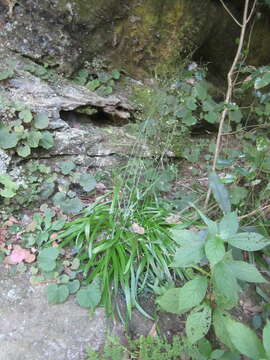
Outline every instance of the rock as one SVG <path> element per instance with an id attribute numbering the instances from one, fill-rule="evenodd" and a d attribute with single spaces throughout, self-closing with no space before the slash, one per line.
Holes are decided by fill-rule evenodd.
<path id="1" fill-rule="evenodd" d="M 40 74 L 44 69 L 31 61 L 11 52 L 0 46 L 0 51 L 1 69 L 4 70 L 8 69 L 13 65 L 14 74 L 11 78 L 8 83 L 0 84 L 1 96 L 5 101 L 22 104 L 26 106 L 34 112 L 46 113 L 51 120 L 59 120 L 60 116 L 60 111 L 66 111 L 73 110 L 82 106 L 89 106 L 99 111 L 103 111 L 111 116 L 127 119 L 129 116 L 129 111 L 133 109 L 130 105 L 115 96 L 109 96 L 105 98 L 98 95 L 84 87 L 76 84 L 59 76 L 54 73 L 47 72 Z"/>
<path id="2" fill-rule="evenodd" d="M 1 289 L 0 298 L 0 307 L 1 311 L 0 326 L 0 360 L 80 360 L 84 359 L 85 351 L 87 346 L 91 346 L 95 351 L 101 349 L 105 342 L 110 325 L 105 316 L 103 309 L 97 309 L 93 315 L 89 315 L 89 311 L 78 306 L 75 302 L 74 298 L 69 298 L 65 303 L 57 305 L 49 305 L 44 294 L 46 285 L 41 285 L 31 286 L 29 282 L 28 276 L 24 274 L 11 277 L 5 269 L 1 265 L 0 270 L 0 285 Z"/>
<path id="3" fill-rule="evenodd" d="M 7 172 L 9 165 L 11 161 L 11 158 L 4 150 L 0 149 L 0 174 L 5 174 Z"/>

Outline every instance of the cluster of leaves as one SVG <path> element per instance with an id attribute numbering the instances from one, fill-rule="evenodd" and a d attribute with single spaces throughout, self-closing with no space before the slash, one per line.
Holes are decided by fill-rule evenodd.
<path id="1" fill-rule="evenodd" d="M 87 88 L 92 91 L 96 91 L 99 95 L 104 96 L 110 95 L 113 91 L 114 85 L 115 87 L 115 82 L 119 80 L 121 76 L 120 72 L 114 68 L 112 71 L 100 71 L 96 73 L 91 73 L 91 71 L 87 69 L 81 69 L 74 78 L 75 82 L 81 85 L 83 85 Z"/>
<path id="2" fill-rule="evenodd" d="M 221 113 L 225 106 L 223 102 L 218 102 L 211 93 L 212 89 L 209 83 L 205 80 L 206 74 L 204 69 L 197 66 L 197 64 L 191 64 L 188 69 L 170 81 L 159 81 L 157 88 L 152 89 L 139 87 L 135 90 L 134 104 L 142 111 L 137 115 L 140 121 L 139 128 L 139 132 L 145 134 L 148 138 L 150 142 L 170 151 L 177 155 L 192 159 L 197 162 L 200 150 L 197 146 L 187 149 L 187 136 L 194 127 L 201 126 L 202 123 L 213 125 L 218 124 Z M 240 108 L 235 104 L 228 105 L 230 118 L 233 123 L 239 124 L 242 118 Z"/>
<path id="3" fill-rule="evenodd" d="M 59 236 L 61 240 L 58 244 L 60 248 L 68 247 L 74 249 L 75 256 L 80 262 L 80 268 L 83 273 L 85 284 L 99 279 L 101 283 L 101 302 L 105 307 L 108 313 L 112 313 L 112 296 L 116 297 L 120 291 L 125 297 L 128 315 L 130 318 L 132 306 L 136 306 L 144 315 L 149 316 L 140 306 L 138 300 L 138 295 L 144 291 L 155 279 L 158 283 L 167 282 L 172 283 L 173 277 L 169 268 L 172 259 L 171 255 L 175 250 L 175 245 L 168 233 L 168 225 L 163 220 L 166 213 L 160 208 L 153 207 L 152 203 L 142 205 L 139 201 L 128 208 L 121 208 L 119 200 L 121 193 L 116 187 L 113 194 L 106 194 L 103 201 L 99 199 L 87 209 L 83 213 L 81 217 L 66 224 L 63 231 Z M 181 272 L 175 271 L 179 276 L 181 276 Z"/>
<path id="4" fill-rule="evenodd" d="M 200 210 L 196 209 L 208 229 L 197 232 L 183 229 L 182 225 L 171 230 L 173 238 L 179 247 L 175 254 L 172 266 L 182 269 L 191 268 L 195 270 L 191 279 L 179 288 L 171 288 L 158 298 L 157 302 L 164 310 L 178 314 L 182 314 L 191 310 L 186 320 L 186 333 L 189 340 L 192 344 L 203 338 L 208 332 L 213 322 L 215 332 L 220 341 L 231 349 L 239 352 L 256 360 L 270 358 L 269 340 L 270 322 L 265 326 L 263 338 L 263 346 L 253 331 L 232 319 L 227 311 L 238 305 L 240 289 L 239 282 L 263 283 L 268 281 L 260 273 L 253 264 L 234 259 L 238 249 L 250 252 L 261 250 L 270 244 L 269 239 L 257 232 L 246 232 L 239 228 L 238 218 L 235 212 L 232 212 L 228 193 L 214 172 L 210 178 L 210 184 L 215 197 L 225 215 L 220 222 L 213 221 L 204 215 Z"/>
<path id="5" fill-rule="evenodd" d="M 205 339 L 201 340 L 198 344 L 194 345 L 190 344 L 186 339 L 182 337 L 174 336 L 171 343 L 169 343 L 161 337 L 157 336 L 148 336 L 146 337 L 142 336 L 136 340 L 131 340 L 129 339 L 127 347 L 122 346 L 117 339 L 109 337 L 106 342 L 102 354 L 89 348 L 87 350 L 88 360 L 122 360 L 125 355 L 132 359 L 149 360 L 174 360 L 192 358 L 192 360 L 210 360 L 221 359 L 221 353 L 225 356 L 229 356 L 231 352 L 223 350 L 218 350 L 212 351 L 211 344 Z M 232 360 L 239 360 L 241 357 L 235 356 Z"/>
<path id="6" fill-rule="evenodd" d="M 54 143 L 52 134 L 48 131 L 44 130 L 48 128 L 49 123 L 49 119 L 47 115 L 43 113 L 39 113 L 33 114 L 30 109 L 26 108 L 24 105 L 15 103 L 9 105 L 14 111 L 17 119 L 9 122 L 8 124 L 3 124 L 0 128 L 0 148 L 5 150 L 14 149 L 19 156 L 24 158 L 29 156 L 31 153 L 31 149 L 41 147 L 45 149 L 50 149 Z"/>

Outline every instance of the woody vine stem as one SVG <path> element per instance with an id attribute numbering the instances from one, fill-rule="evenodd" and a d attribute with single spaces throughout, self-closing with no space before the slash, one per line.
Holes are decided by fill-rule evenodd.
<path id="1" fill-rule="evenodd" d="M 223 112 L 222 111 L 216 142 L 214 158 L 212 166 L 212 171 L 215 172 L 218 158 L 220 151 L 223 132 L 224 123 L 228 112 L 228 105 L 231 103 L 234 85 L 234 80 L 237 73 L 236 68 L 241 56 L 248 23 L 251 19 L 254 12 L 257 1 L 258 0 L 254 0 L 253 4 L 249 13 L 249 8 L 250 0 L 245 0 L 242 23 L 237 20 L 226 5 L 223 0 L 220 1 L 225 9 L 241 29 L 238 47 L 233 62 L 229 71 L 227 75 L 227 88 L 226 95 L 224 103 L 225 104 Z M 211 189 L 209 187 L 207 194 L 205 202 L 205 208 L 207 207 L 211 193 Z"/>

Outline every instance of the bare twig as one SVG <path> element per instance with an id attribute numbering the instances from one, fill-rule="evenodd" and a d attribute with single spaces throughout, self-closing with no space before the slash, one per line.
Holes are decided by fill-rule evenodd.
<path id="1" fill-rule="evenodd" d="M 233 90 L 235 75 L 236 67 L 240 59 L 244 43 L 245 36 L 248 23 L 251 18 L 253 11 L 254 11 L 257 0 L 254 1 L 250 14 L 248 14 L 249 4 L 249 0 L 245 0 L 242 22 L 241 24 L 237 21 L 238 24 L 241 28 L 239 43 L 237 49 L 233 62 L 229 71 L 227 75 L 227 90 L 225 100 L 224 102 L 225 106 L 224 110 L 222 111 L 217 138 L 216 141 L 216 145 L 213 163 L 212 167 L 212 171 L 215 171 L 218 158 L 220 152 L 220 148 L 224 124 L 228 111 L 228 107 L 225 105 L 229 105 L 231 102 Z M 209 187 L 207 194 L 205 202 L 205 207 L 207 207 L 211 193 L 211 189 Z M 229 13 L 232 18 L 236 21 L 236 20 L 222 0 L 219 0 L 222 4 Z"/>
<path id="2" fill-rule="evenodd" d="M 242 27 L 242 25 L 234 16 L 230 10 L 223 1 L 224 0 L 220 0 L 220 1 L 225 9 L 236 23 L 237 23 L 238 26 Z"/>
<path id="3" fill-rule="evenodd" d="M 270 205 L 265 205 L 267 206 L 260 207 L 247 214 L 243 215 L 239 217 L 239 220 L 241 220 L 248 217 L 252 216 L 259 212 L 261 212 L 269 208 L 270 208 Z"/>

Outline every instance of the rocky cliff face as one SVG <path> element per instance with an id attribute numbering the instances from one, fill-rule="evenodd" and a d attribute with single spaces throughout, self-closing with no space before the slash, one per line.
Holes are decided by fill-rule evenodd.
<path id="1" fill-rule="evenodd" d="M 38 62 L 45 63 L 58 68 L 62 72 L 69 74 L 77 68 L 86 60 L 90 61 L 97 56 L 102 56 L 133 74 L 140 75 L 158 70 L 163 67 L 170 69 L 170 65 L 175 65 L 179 59 L 190 56 L 196 51 L 199 59 L 216 63 L 216 70 L 225 72 L 233 56 L 235 48 L 235 40 L 239 34 L 239 29 L 225 11 L 218 1 L 208 0 L 172 0 L 168 1 L 156 0 L 51 0 L 44 1 L 34 0 L 0 0 L 0 42 L 6 47 Z M 251 56 L 250 61 L 257 65 L 270 61 L 270 56 L 263 45 L 270 36 L 270 26 L 266 16 L 262 12 L 260 21 L 256 21 L 253 31 L 255 40 L 251 42 L 251 49 L 258 46 L 255 56 Z M 237 17 L 241 17 L 241 1 L 239 1 L 232 10 Z"/>

